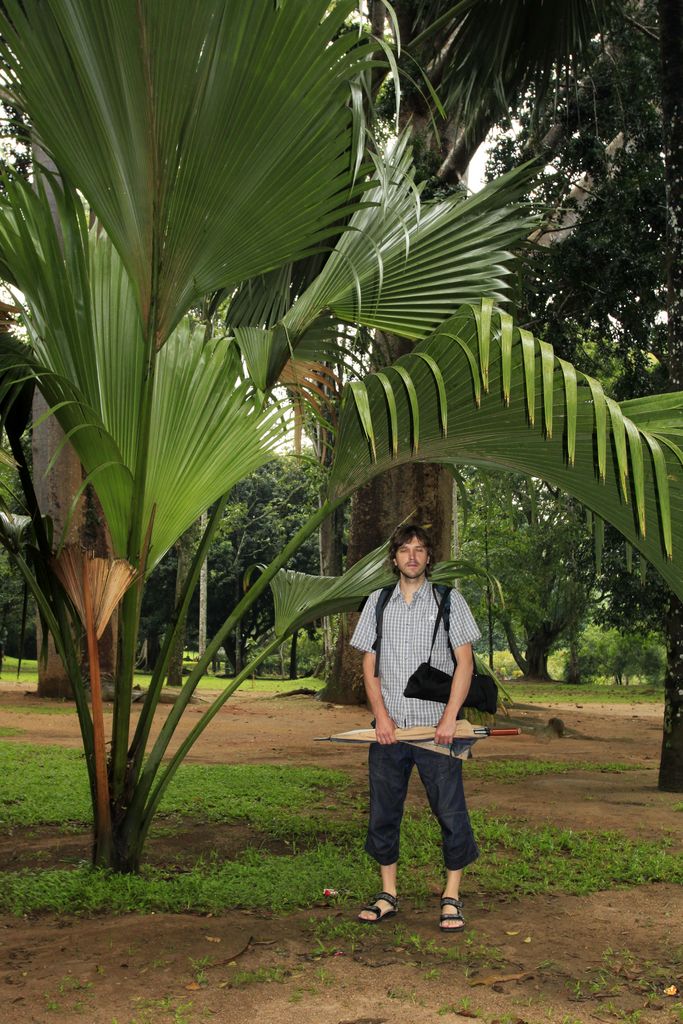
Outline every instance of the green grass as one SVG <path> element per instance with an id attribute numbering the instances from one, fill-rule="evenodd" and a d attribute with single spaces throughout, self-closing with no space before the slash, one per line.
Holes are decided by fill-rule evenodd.
<path id="1" fill-rule="evenodd" d="M 14 736 L 24 734 L 25 730 L 18 728 L 0 726 L 0 738 Z"/>
<path id="2" fill-rule="evenodd" d="M 12 656 L 5 655 L 3 659 L 3 674 L 9 674 L 10 671 L 15 672 L 18 664 L 18 660 Z M 37 661 L 33 659 L 28 659 L 24 658 L 21 662 L 22 667 L 24 670 L 37 671 Z"/>
<path id="3" fill-rule="evenodd" d="M 316 677 L 306 677 L 297 680 L 281 679 L 264 679 L 246 680 L 239 688 L 239 692 L 280 693 L 303 687 L 313 689 L 317 691 L 323 689 L 324 681 Z M 36 661 L 22 661 L 22 670 L 18 676 L 16 670 L 17 660 L 5 657 L 1 681 L 6 683 L 29 684 L 38 685 L 38 671 Z M 233 682 L 233 678 L 224 678 L 207 674 L 200 681 L 197 687 L 198 691 L 222 691 Z M 135 672 L 135 685 L 145 688 L 149 685 L 151 673 Z M 191 669 L 194 665 L 187 661 L 186 668 Z"/>
<path id="4" fill-rule="evenodd" d="M 207 822 L 249 822 L 268 836 L 288 839 L 291 853 L 281 855 L 250 847 L 229 863 L 220 861 L 210 852 L 189 869 L 175 862 L 162 869 L 146 867 L 140 876 L 118 876 L 80 866 L 70 869 L 30 869 L 3 873 L 0 888 L 0 912 L 19 914 L 45 910 L 61 913 L 187 911 L 218 913 L 232 907 L 266 907 L 282 913 L 319 902 L 326 886 L 339 890 L 339 902 L 358 903 L 376 889 L 376 867 L 363 852 L 365 814 L 344 773 L 291 767 L 184 765 L 162 808 L 165 815 L 179 814 Z M 536 828 L 478 812 L 472 818 L 482 857 L 467 870 L 467 892 L 515 897 L 540 893 L 584 893 L 657 881 L 683 884 L 683 854 L 671 852 L 662 841 L 636 842 L 617 832 L 580 832 L 548 826 Z M 0 776 L 3 780 L 1 810 L 6 826 L 89 821 L 90 812 L 83 759 L 77 751 L 0 742 Z M 402 895 L 417 901 L 431 899 L 441 880 L 440 832 L 430 813 L 407 813 L 402 838 Z M 622 766 L 585 763 L 592 770 L 622 770 Z M 549 762 L 548 770 L 564 771 L 578 766 Z M 506 763 L 494 762 L 481 769 L 483 776 Z M 309 849 L 299 843 L 300 838 L 318 839 Z"/>
<path id="5" fill-rule="evenodd" d="M 565 762 L 551 761 L 503 759 L 499 760 L 479 760 L 475 759 L 464 763 L 464 773 L 467 778 L 508 782 L 516 782 L 526 778 L 551 774 L 564 774 L 575 771 L 596 772 L 607 774 L 618 774 L 624 772 L 641 770 L 643 766 L 630 764 L 581 761 L 569 761 Z"/>
<path id="6" fill-rule="evenodd" d="M 285 679 L 264 679 L 246 680 L 239 688 L 237 692 L 281 693 L 300 688 L 309 688 L 318 691 L 324 687 L 324 681 L 316 677 L 307 677 L 295 680 Z M 213 676 L 204 676 L 198 686 L 199 690 L 222 690 L 232 683 L 233 678 L 225 679 Z"/>
<path id="7" fill-rule="evenodd" d="M 0 681 L 4 683 L 13 683 L 19 685 L 37 685 L 38 679 L 38 675 L 37 670 L 31 670 L 25 671 L 24 669 L 17 675 L 15 670 L 10 673 L 6 666 L 0 677 Z"/>
<path id="8" fill-rule="evenodd" d="M 308 677 L 295 680 L 275 678 L 246 680 L 239 687 L 237 692 L 276 693 L 281 693 L 305 687 L 319 691 L 325 686 L 324 681 L 316 677 Z M 204 675 L 198 684 L 196 690 L 201 691 L 210 691 L 221 692 L 228 686 L 232 684 L 234 677 L 225 678 L 212 675 Z M 135 684 L 145 688 L 149 683 L 151 675 L 143 673 L 136 673 Z M 186 668 L 192 668 L 192 663 L 186 663 Z"/>
<path id="9" fill-rule="evenodd" d="M 53 701 L 44 705 L 16 705 L 4 704 L 2 708 L 3 712 L 18 714 L 37 715 L 76 715 L 75 705 L 69 702 L 64 702 L 56 703 Z M 105 706 L 105 714 L 108 709 Z"/>
<path id="10" fill-rule="evenodd" d="M 544 683 L 520 682 L 514 681 L 505 681 L 504 686 L 511 699 L 517 703 L 543 704 L 556 702 L 572 704 L 597 703 L 618 703 L 655 704 L 663 703 L 664 698 L 663 689 L 645 685 L 622 686 L 589 684 L 583 685 L 572 685 L 560 683 Z"/>
<path id="11" fill-rule="evenodd" d="M 559 893 L 582 895 L 599 890 L 658 882 L 681 884 L 683 880 L 683 854 L 668 851 L 662 841 L 634 841 L 617 831 L 577 831 L 550 826 L 532 827 L 491 817 L 480 811 L 471 815 L 477 840 L 485 854 L 468 870 L 486 892 L 508 894 L 513 897 L 524 894 Z M 439 843 L 440 836 L 435 834 L 431 818 L 420 826 L 432 832 L 432 843 Z"/>
<path id="12" fill-rule="evenodd" d="M 331 885 L 338 889 L 343 902 L 360 903 L 376 888 L 376 866 L 362 852 L 363 826 L 359 820 L 353 840 L 326 843 L 294 855 L 274 855 L 250 848 L 229 863 L 203 862 L 185 872 L 145 868 L 140 876 L 119 876 L 81 866 L 71 870 L 28 870 L 4 873 L 0 893 L 0 912 L 19 914 L 49 910 L 58 913 L 186 912 L 216 913 L 235 907 L 268 908 L 281 913 L 319 903 L 324 888 Z M 632 841 L 614 832 L 585 833 L 546 827 L 537 830 L 475 813 L 473 821 L 483 856 L 467 870 L 467 891 L 516 897 L 544 893 L 569 893 L 580 896 L 595 891 L 654 882 L 683 883 L 683 855 L 666 852 L 658 843 Z M 430 815 L 408 815 L 405 821 L 402 846 L 402 894 L 409 899 L 427 900 L 439 884 L 440 835 Z"/>
<path id="13" fill-rule="evenodd" d="M 260 850 L 247 850 L 236 860 L 223 864 L 203 863 L 181 874 L 145 867 L 139 876 L 121 876 L 82 867 L 71 870 L 27 870 L 3 875 L 0 893 L 0 911 L 21 914 L 39 910 L 77 914 L 105 911 L 116 913 L 185 912 L 218 913 L 230 907 L 267 908 L 284 912 L 311 905 L 320 900 L 323 890 L 333 879 L 351 898 L 362 899 L 377 886 L 376 869 L 356 846 L 353 851 L 329 843 L 293 856 L 269 855 Z"/>
<path id="14" fill-rule="evenodd" d="M 339 810 L 347 798 L 349 779 L 344 773 L 327 769 L 270 766 L 184 764 L 178 771 L 162 803 L 158 823 L 168 815 L 182 815 L 208 822 L 228 822 L 242 820 L 277 835 L 288 833 L 302 838 L 314 831 L 327 831 L 332 818 L 340 828 Z M 49 824 L 66 822 L 89 824 L 92 819 L 84 757 L 80 751 L 61 747 L 0 742 L 0 826 Z M 613 763 L 522 760 L 479 761 L 475 759 L 464 766 L 469 778 L 513 782 L 527 777 L 576 771 L 617 772 L 633 770 L 640 767 Z M 50 787 L 45 786 L 45 777 L 50 777 Z"/>
<path id="15" fill-rule="evenodd" d="M 331 810 L 338 805 L 349 785 L 348 777 L 343 773 L 325 769 L 270 766 L 218 765 L 188 765 L 181 766 L 161 805 L 159 820 L 170 814 L 183 815 L 210 822 L 244 821 L 277 835 L 309 821 L 316 830 L 330 817 Z M 31 825 L 68 822 L 88 824 L 91 820 L 90 801 L 84 757 L 80 751 L 65 748 L 0 742 L 0 826 Z"/>
<path id="16" fill-rule="evenodd" d="M 572 685 L 561 683 L 530 682 L 513 680 L 506 680 L 503 685 L 513 701 L 521 703 L 620 703 L 657 704 L 663 701 L 663 689 L 645 684 L 637 684 L 626 686 L 592 684 Z M 246 680 L 239 689 L 243 692 L 278 693 L 305 686 L 316 690 L 323 689 L 324 681 L 314 676 L 295 680 L 266 679 Z M 2 678 L 3 682 L 37 683 L 37 662 L 28 659 L 22 660 L 22 671 L 17 680 L 16 672 L 17 660 L 6 656 L 4 660 Z M 234 680 L 206 674 L 199 682 L 197 689 L 221 691 Z M 149 673 L 140 672 L 135 675 L 135 683 L 143 688 L 148 685 L 151 677 Z M 188 660 L 185 665 L 190 671 L 195 663 Z"/>
<path id="17" fill-rule="evenodd" d="M 37 683 L 37 661 L 30 659 L 22 659 L 21 664 L 21 672 L 17 676 L 17 668 L 18 662 L 16 658 L 5 656 L 3 660 L 2 672 L 0 678 L 1 682 L 33 683 Z"/>

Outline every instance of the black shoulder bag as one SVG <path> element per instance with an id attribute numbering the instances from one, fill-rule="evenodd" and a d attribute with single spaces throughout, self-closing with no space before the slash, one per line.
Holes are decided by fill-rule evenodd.
<path id="1" fill-rule="evenodd" d="M 431 659 L 438 631 L 443 615 L 448 593 L 441 600 L 434 628 L 428 660 L 420 665 L 410 677 L 404 690 L 404 696 L 446 704 L 450 697 L 453 676 L 431 666 Z M 462 706 L 469 707 L 495 715 L 497 708 L 498 687 L 490 676 L 473 673 L 471 684 Z M 455 665 L 455 660 L 449 642 L 449 649 Z"/>

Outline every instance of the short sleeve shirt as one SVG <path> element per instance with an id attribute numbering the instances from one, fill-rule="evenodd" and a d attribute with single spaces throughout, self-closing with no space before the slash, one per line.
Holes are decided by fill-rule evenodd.
<path id="1" fill-rule="evenodd" d="M 442 716 L 444 704 L 404 697 L 403 693 L 408 679 L 421 663 L 428 659 L 440 599 L 430 582 L 426 581 L 414 595 L 410 604 L 406 604 L 398 583 L 384 608 L 380 665 L 380 680 L 382 696 L 389 715 L 400 728 L 418 725 L 436 725 Z M 451 590 L 449 638 L 452 648 L 478 640 L 481 634 L 465 600 L 457 590 Z M 372 652 L 376 637 L 376 607 L 381 591 L 374 591 L 365 604 L 350 642 L 353 647 L 365 652 Z M 444 628 L 439 628 L 431 660 L 432 666 L 448 673 L 454 672 L 453 660 Z"/>

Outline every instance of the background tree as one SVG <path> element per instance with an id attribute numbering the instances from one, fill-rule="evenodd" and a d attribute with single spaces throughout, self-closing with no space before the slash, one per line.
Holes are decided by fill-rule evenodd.
<path id="1" fill-rule="evenodd" d="M 553 145 L 544 173 L 535 181 L 534 195 L 542 209 L 551 211 L 546 226 L 533 236 L 535 244 L 526 251 L 516 304 L 519 316 L 535 330 L 542 328 L 562 356 L 599 375 L 609 394 L 618 400 L 665 389 L 666 333 L 664 274 L 666 215 L 661 109 L 651 87 L 659 72 L 656 40 L 636 28 L 631 21 L 617 21 L 611 28 L 607 43 L 595 41 L 589 76 L 556 82 L 557 92 L 541 108 L 533 95 L 517 110 L 518 128 L 502 135 L 493 149 L 487 171 L 492 178 L 528 158 L 531 153 L 542 152 L 547 135 L 554 127 Z M 633 5 L 632 12 L 654 19 L 654 3 Z M 621 143 L 610 150 L 615 138 Z"/>
<path id="2" fill-rule="evenodd" d="M 545 180 L 556 215 L 538 241 L 551 243 L 547 257 L 539 252 L 531 261 L 530 286 L 520 301 L 531 322 L 558 337 L 559 349 L 605 379 L 615 397 L 625 399 L 634 393 L 672 391 L 681 388 L 681 233 L 681 166 L 683 150 L 680 103 L 683 86 L 683 2 L 645 2 L 622 5 L 624 17 L 611 20 L 604 48 L 597 46 L 589 77 L 558 84 L 559 104 L 548 105 L 540 118 L 525 114 L 522 136 L 511 144 L 519 159 L 552 138 L 557 174 Z M 683 658 L 683 612 L 674 596 L 667 614 L 668 659 L 665 686 L 665 710 L 660 786 L 678 789 L 683 782 Z M 653 95 L 652 82 L 659 82 L 659 91 Z"/>
<path id="3" fill-rule="evenodd" d="M 600 680 L 606 677 L 616 685 L 625 686 L 635 677 L 659 689 L 665 670 L 665 649 L 657 635 L 642 631 L 626 633 L 614 628 L 605 630 L 590 624 L 584 631 L 579 641 L 577 654 L 581 676 L 587 680 Z"/>
<path id="4" fill-rule="evenodd" d="M 23 657 L 34 658 L 36 654 L 35 608 L 23 581 L 5 550 L 0 548 L 0 642 L 3 654 L 19 659 Z M 21 488 L 13 458 L 0 433 L 0 513 L 22 514 L 20 497 Z"/>
<path id="5" fill-rule="evenodd" d="M 468 560 L 486 567 L 501 583 L 505 603 L 493 603 L 492 616 L 524 676 L 532 679 L 549 680 L 548 658 L 554 646 L 561 640 L 569 641 L 578 631 L 581 621 L 588 617 L 592 601 L 593 569 L 592 543 L 585 526 L 585 515 L 564 496 L 537 481 L 521 478 L 489 475 L 469 482 L 469 511 L 466 531 L 462 540 L 462 555 Z M 484 596 L 478 600 L 479 620 L 483 624 L 488 616 Z"/>

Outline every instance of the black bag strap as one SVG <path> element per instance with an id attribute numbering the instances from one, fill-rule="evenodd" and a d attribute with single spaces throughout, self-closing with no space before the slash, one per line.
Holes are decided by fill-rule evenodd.
<path id="1" fill-rule="evenodd" d="M 433 586 L 432 592 L 438 607 L 438 611 L 434 627 L 429 655 L 426 663 L 431 666 L 431 659 L 441 620 L 444 619 L 444 625 L 448 634 L 448 626 L 446 626 L 446 616 L 450 610 L 450 588 L 438 588 L 438 592 L 442 592 L 441 602 L 437 595 L 437 587 Z M 452 652 L 449 640 L 449 650 L 452 656 Z"/>
<path id="2" fill-rule="evenodd" d="M 396 584 L 382 588 L 380 592 L 375 609 L 376 617 L 376 638 L 374 646 L 375 652 L 375 668 L 374 673 L 375 677 L 379 677 L 379 665 L 383 627 L 383 619 L 385 607 L 394 591 Z"/>
<path id="3" fill-rule="evenodd" d="M 432 584 L 432 592 L 436 602 L 439 606 L 439 594 L 441 597 L 444 605 L 443 616 L 444 627 L 447 635 L 449 635 L 451 598 L 452 588 L 442 584 Z"/>

